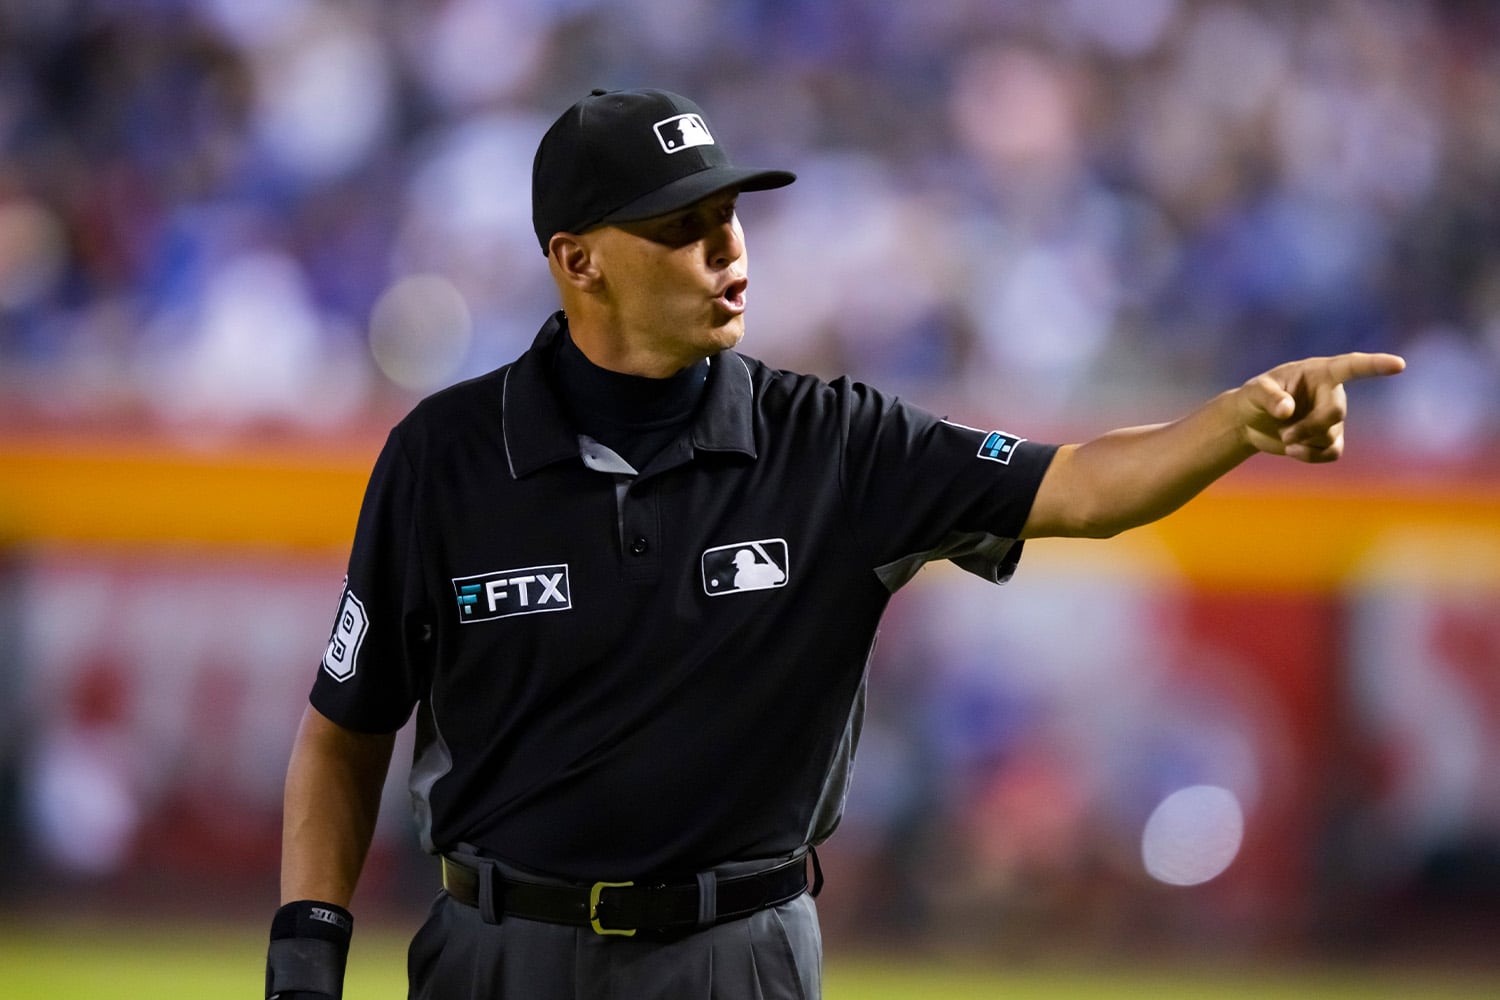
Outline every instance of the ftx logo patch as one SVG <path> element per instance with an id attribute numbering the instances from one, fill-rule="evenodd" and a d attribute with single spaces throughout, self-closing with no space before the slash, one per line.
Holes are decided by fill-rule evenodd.
<path id="1" fill-rule="evenodd" d="M 714 145 L 715 141 L 707 129 L 702 117 L 693 113 L 684 113 L 655 123 L 653 129 L 665 153 L 675 153 L 697 146 Z"/>
<path id="2" fill-rule="evenodd" d="M 469 623 L 519 615 L 572 609 L 567 564 L 498 571 L 453 579 L 460 623 Z"/>
<path id="3" fill-rule="evenodd" d="M 764 539 L 706 549 L 701 558 L 703 585 L 708 596 L 720 596 L 733 593 L 778 588 L 786 585 L 789 574 L 789 560 L 787 544 L 784 539 Z"/>
<path id="4" fill-rule="evenodd" d="M 1008 465 L 1017 447 L 1026 439 L 1002 432 L 995 431 L 988 434 L 978 452 L 978 457 Z"/>

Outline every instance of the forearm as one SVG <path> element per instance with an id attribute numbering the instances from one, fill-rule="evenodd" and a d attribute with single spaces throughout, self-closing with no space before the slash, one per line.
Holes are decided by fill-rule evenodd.
<path id="1" fill-rule="evenodd" d="M 360 734 L 338 727 L 309 706 L 301 722 L 288 769 L 284 801 L 281 894 L 283 903 L 306 898 L 348 906 L 369 849 L 377 818 L 380 796 L 390 759 L 395 734 Z"/>
<path id="2" fill-rule="evenodd" d="M 1169 515 L 1258 450 L 1246 440 L 1236 394 L 1242 390 L 1232 390 L 1219 395 L 1185 417 L 1168 423 L 1114 430 L 1082 444 L 1062 447 L 1040 488 L 1023 536 L 1108 537 Z"/>

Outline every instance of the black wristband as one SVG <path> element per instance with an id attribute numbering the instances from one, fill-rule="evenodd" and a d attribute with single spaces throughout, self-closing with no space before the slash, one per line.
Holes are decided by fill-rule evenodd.
<path id="1" fill-rule="evenodd" d="M 339 1000 L 352 933 L 353 917 L 347 910 L 334 904 L 308 900 L 300 900 L 280 906 L 272 921 L 266 968 L 266 1000 L 307 995 Z"/>

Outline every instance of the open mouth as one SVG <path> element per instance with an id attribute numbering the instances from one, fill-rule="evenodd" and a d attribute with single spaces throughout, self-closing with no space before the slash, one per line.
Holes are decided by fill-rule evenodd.
<path id="1" fill-rule="evenodd" d="M 729 283 L 716 297 L 716 301 L 726 310 L 735 314 L 741 313 L 745 310 L 748 279 L 740 278 Z"/>

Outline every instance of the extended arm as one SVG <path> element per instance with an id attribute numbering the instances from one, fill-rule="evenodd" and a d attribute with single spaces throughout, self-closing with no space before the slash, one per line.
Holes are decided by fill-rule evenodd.
<path id="1" fill-rule="evenodd" d="M 1347 401 L 1342 384 L 1354 379 L 1395 374 L 1404 369 L 1404 361 L 1396 355 L 1352 353 L 1329 358 L 1313 358 L 1284 364 L 1220 395 L 1186 416 L 1169 423 L 1112 431 L 1083 444 L 1061 447 L 1044 477 L 1021 537 L 1106 537 L 1158 519 L 1179 508 L 1208 485 L 1257 452 L 1284 455 L 1305 462 L 1330 462 L 1341 456 Z"/>
<path id="2" fill-rule="evenodd" d="M 393 748 L 394 734 L 363 734 L 340 727 L 309 706 L 304 713 L 292 752 L 285 785 L 281 885 L 282 903 L 309 898 L 348 907 L 374 833 L 380 797 Z"/>

